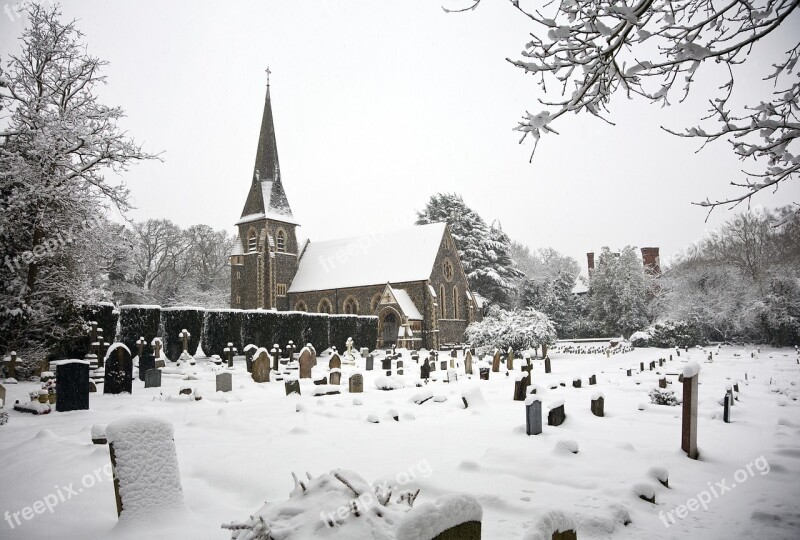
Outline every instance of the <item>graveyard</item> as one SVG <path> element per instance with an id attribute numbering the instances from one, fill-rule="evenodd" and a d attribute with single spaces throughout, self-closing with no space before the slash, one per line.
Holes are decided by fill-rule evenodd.
<path id="1" fill-rule="evenodd" d="M 179 362 L 130 357 L 125 346 L 111 346 L 105 356 L 105 381 L 92 393 L 84 386 L 88 362 L 67 362 L 55 366 L 60 386 L 57 403 L 48 414 L 31 414 L 11 408 L 42 385 L 32 382 L 2 383 L 9 422 L 0 428 L 2 507 L 7 510 L 2 538 L 44 538 L 59 530 L 69 538 L 132 537 L 227 538 L 242 532 L 235 528 L 260 513 L 283 526 L 281 538 L 401 538 L 389 521 L 403 516 L 394 502 L 382 522 L 347 510 L 337 517 L 337 501 L 353 499 L 353 495 L 304 497 L 306 488 L 328 489 L 336 474 L 411 496 L 415 511 L 435 501 L 465 496 L 478 517 L 481 538 L 548 538 L 559 529 L 575 531 L 577 538 L 702 538 L 712 529 L 715 537 L 790 538 L 797 527 L 800 366 L 796 350 L 729 346 L 670 349 L 616 347 L 613 354 L 581 345 L 559 344 L 548 351 L 550 373 L 537 351 L 472 356 L 467 349 L 451 351 L 342 351 L 295 350 L 280 360 L 264 348 L 218 358 L 197 357 Z M 651 403 L 652 391 L 673 392 L 679 402 L 693 381 L 695 460 L 684 446 L 684 407 Z M 123 440 L 123 433 L 136 432 L 142 418 L 150 419 L 174 446 L 166 449 L 143 435 Z M 146 472 L 144 481 L 121 464 L 124 450 Z M 109 446 L 116 446 L 116 471 L 122 499 L 116 498 Z M 122 384 L 118 394 L 102 391 L 108 383 Z M 120 381 L 108 380 L 119 369 Z"/>

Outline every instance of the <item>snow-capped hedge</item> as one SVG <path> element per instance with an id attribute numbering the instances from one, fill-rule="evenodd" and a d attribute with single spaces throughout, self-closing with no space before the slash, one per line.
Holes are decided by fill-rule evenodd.
<path id="1" fill-rule="evenodd" d="M 701 343 L 701 332 L 695 327 L 684 321 L 664 321 L 653 325 L 643 332 L 636 332 L 631 337 L 631 342 L 634 347 L 657 347 L 662 348 L 685 347 L 691 347 Z"/>
<path id="2" fill-rule="evenodd" d="M 378 321 L 377 317 L 373 316 L 339 315 L 329 315 L 330 332 L 329 345 L 336 346 L 339 351 L 345 350 L 348 337 L 352 337 L 354 342 L 354 348 L 367 347 L 371 349 L 375 347 L 377 340 L 377 331 Z"/>
<path id="3" fill-rule="evenodd" d="M 262 310 L 249 310 L 242 312 L 240 329 L 241 341 L 244 347 L 251 344 L 269 351 L 274 343 L 278 343 L 274 337 L 275 333 L 275 327 L 277 323 L 277 312 Z"/>
<path id="4" fill-rule="evenodd" d="M 203 328 L 201 341 L 202 349 L 206 356 L 218 355 L 224 358 L 224 349 L 230 341 L 239 351 L 243 350 L 241 339 L 241 327 L 244 311 L 237 309 L 210 309 L 205 312 L 203 320 Z"/>
<path id="5" fill-rule="evenodd" d="M 183 350 L 182 339 L 178 336 L 185 328 L 189 333 L 188 352 L 193 356 L 196 352 L 201 338 L 205 308 L 181 306 L 175 307 L 161 308 L 161 318 L 163 329 L 162 339 L 164 343 L 166 357 L 173 361 L 177 361 Z"/>
<path id="6" fill-rule="evenodd" d="M 137 348 L 136 342 L 142 336 L 147 343 L 144 348 L 144 354 L 153 354 L 150 344 L 155 337 L 159 337 L 160 315 L 161 307 L 157 305 L 126 305 L 120 307 L 119 321 L 120 327 L 120 342 L 124 343 L 129 350 L 136 354 Z"/>
<path id="7" fill-rule="evenodd" d="M 306 313 L 303 319 L 304 323 L 302 335 L 302 339 L 298 345 L 303 345 L 310 343 L 316 348 L 321 351 L 328 347 L 330 336 L 329 316 L 325 314 Z M 296 345 L 299 342 L 295 341 Z"/>

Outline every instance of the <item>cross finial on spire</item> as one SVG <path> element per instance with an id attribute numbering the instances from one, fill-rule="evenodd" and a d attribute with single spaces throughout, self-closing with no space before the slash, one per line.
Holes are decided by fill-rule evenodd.
<path id="1" fill-rule="evenodd" d="M 271 71 L 268 66 L 265 71 L 267 75 L 267 85 L 269 88 L 270 84 L 270 77 Z"/>

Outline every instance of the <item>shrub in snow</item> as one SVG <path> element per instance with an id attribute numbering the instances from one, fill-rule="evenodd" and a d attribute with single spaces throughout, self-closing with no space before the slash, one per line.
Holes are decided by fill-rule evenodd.
<path id="1" fill-rule="evenodd" d="M 649 393 L 651 403 L 658 405 L 677 406 L 679 402 L 673 391 L 657 388 L 653 388 Z"/>
<path id="2" fill-rule="evenodd" d="M 224 356 L 224 350 L 228 342 L 232 342 L 234 347 L 239 350 L 243 350 L 241 343 L 241 334 L 242 310 L 234 309 L 212 309 L 205 312 L 204 316 L 201 343 L 203 351 L 207 356 L 217 355 Z"/>
<path id="3" fill-rule="evenodd" d="M 653 467 L 648 470 L 648 474 L 653 478 L 658 480 L 664 487 L 669 487 L 668 482 L 668 472 L 666 468 L 660 467 Z"/>
<path id="4" fill-rule="evenodd" d="M 650 337 L 651 337 L 649 333 L 644 331 L 637 331 L 632 334 L 629 339 L 632 346 L 637 347 L 649 347 Z"/>
<path id="5" fill-rule="evenodd" d="M 631 341 L 634 347 L 656 347 L 660 348 L 691 347 L 700 344 L 702 340 L 702 336 L 699 329 L 685 321 L 675 321 L 669 320 L 654 324 L 644 332 L 637 332 L 631 336 Z M 640 335 L 647 335 L 648 339 L 642 339 Z M 635 340 L 633 336 L 638 336 L 641 338 Z"/>
<path id="6" fill-rule="evenodd" d="M 521 350 L 535 348 L 543 344 L 549 345 L 554 343 L 556 339 L 556 330 L 551 320 L 541 312 L 528 308 L 529 309 L 511 311 L 497 310 L 479 322 L 471 323 L 466 330 L 466 340 L 477 347 L 491 346 L 505 350 L 510 347 L 516 350 Z"/>
<path id="7" fill-rule="evenodd" d="M 413 540 L 434 538 L 448 530 L 463 524 L 472 523 L 479 532 L 482 518 L 482 509 L 477 499 L 471 495 L 465 494 L 448 494 L 440 497 L 431 503 L 420 504 L 408 511 L 398 523 L 395 535 L 396 540 Z M 471 537 L 468 531 L 464 533 L 462 537 Z"/>
<path id="8" fill-rule="evenodd" d="M 550 511 L 539 519 L 534 525 L 527 530 L 523 537 L 523 540 L 552 540 L 554 533 L 560 532 L 573 531 L 577 532 L 577 521 L 570 515 L 562 511 Z"/>
<path id="9" fill-rule="evenodd" d="M 392 377 L 383 376 L 376 378 L 375 383 L 376 388 L 383 390 L 393 390 L 400 389 L 404 387 L 404 380 L 400 377 Z"/>
<path id="10" fill-rule="evenodd" d="M 132 305 L 120 306 L 119 322 L 120 328 L 120 337 L 119 341 L 125 344 L 128 349 L 135 355 L 137 350 L 136 342 L 143 336 L 146 342 L 143 351 L 144 354 L 153 354 L 152 348 L 150 344 L 154 338 L 159 336 L 160 318 L 161 306 Z"/>
<path id="11" fill-rule="evenodd" d="M 111 343 L 115 340 L 117 324 L 119 314 L 114 309 L 113 303 L 105 302 L 96 304 L 85 304 L 77 307 L 77 313 L 73 314 L 80 319 L 81 323 L 76 329 L 78 334 L 68 334 L 56 342 L 50 350 L 49 358 L 83 358 L 90 350 L 90 321 L 98 322 L 98 328 L 102 328 L 104 341 Z M 62 328 L 67 328 L 69 324 L 61 324 Z M 62 318 L 68 314 L 61 314 Z M 73 315 L 72 311 L 69 316 Z"/>
<path id="12" fill-rule="evenodd" d="M 184 329 L 189 332 L 188 349 L 189 354 L 193 356 L 196 352 L 201 338 L 205 309 L 197 307 L 168 307 L 161 310 L 161 320 L 163 331 L 163 338 L 165 355 L 172 361 L 177 361 L 183 350 L 183 343 L 179 335 Z"/>
<path id="13" fill-rule="evenodd" d="M 655 492 L 654 487 L 648 484 L 640 483 L 633 486 L 633 491 L 639 498 L 651 503 L 655 505 Z"/>

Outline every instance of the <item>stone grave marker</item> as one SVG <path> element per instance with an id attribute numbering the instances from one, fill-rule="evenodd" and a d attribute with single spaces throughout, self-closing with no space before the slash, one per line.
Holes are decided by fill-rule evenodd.
<path id="1" fill-rule="evenodd" d="M 499 350 L 495 350 L 494 356 L 493 358 L 491 370 L 494 372 L 499 372 L 500 364 L 500 355 Z"/>
<path id="2" fill-rule="evenodd" d="M 17 373 L 16 375 L 17 354 L 15 351 L 11 351 L 8 360 L 3 360 L 3 365 L 6 369 L 6 378 L 16 379 Z"/>
<path id="3" fill-rule="evenodd" d="M 157 359 L 155 362 L 155 367 L 156 369 L 161 368 L 165 368 L 166 366 L 166 361 L 163 359 Z"/>
<path id="4" fill-rule="evenodd" d="M 391 375 L 392 366 L 391 363 L 392 361 L 390 357 L 387 357 L 382 360 L 381 369 L 387 372 L 386 375 Z"/>
<path id="5" fill-rule="evenodd" d="M 249 344 L 244 347 L 244 349 L 247 373 L 252 373 L 252 367 L 253 357 L 258 348 L 255 344 Z"/>
<path id="6" fill-rule="evenodd" d="M 260 383 L 269 382 L 270 378 L 271 366 L 270 357 L 266 350 L 261 350 L 257 357 L 253 360 L 252 369 L 252 377 L 255 383 Z"/>
<path id="7" fill-rule="evenodd" d="M 216 375 L 216 392 L 228 392 L 232 391 L 232 375 L 229 371 L 224 373 L 220 373 Z"/>
<path id="8" fill-rule="evenodd" d="M 479 376 L 480 380 L 489 380 L 490 374 L 491 369 L 487 367 L 480 367 L 479 370 Z"/>
<path id="9" fill-rule="evenodd" d="M 161 387 L 162 381 L 161 383 L 162 375 L 161 370 L 156 368 L 145 371 L 144 387 L 146 388 Z"/>
<path id="10" fill-rule="evenodd" d="M 661 377 L 659 380 L 659 388 L 663 389 L 667 388 L 667 381 L 666 377 Z"/>
<path id="11" fill-rule="evenodd" d="M 593 415 L 600 417 L 604 417 L 604 397 L 599 394 L 593 397 L 591 401 L 591 411 Z"/>
<path id="12" fill-rule="evenodd" d="M 334 368 L 330 371 L 329 378 L 330 382 L 329 384 L 337 386 L 341 384 L 341 372 L 339 368 Z"/>
<path id="13" fill-rule="evenodd" d="M 181 338 L 183 351 L 182 352 L 188 355 L 188 344 L 191 334 L 185 328 L 179 333 L 178 337 Z"/>
<path id="14" fill-rule="evenodd" d="M 116 348 L 110 351 L 107 359 L 105 371 L 105 382 L 103 390 L 104 394 L 117 394 L 125 392 L 132 393 L 132 371 L 133 369 L 131 355 L 127 348 L 122 344 L 115 344 Z"/>
<path id="15" fill-rule="evenodd" d="M 89 362 L 82 360 L 66 360 L 56 362 L 55 363 L 57 367 L 56 390 L 57 397 L 56 406 L 56 411 L 61 412 L 65 412 L 75 410 L 89 410 Z"/>
<path id="16" fill-rule="evenodd" d="M 663 358 L 659 358 L 658 363 L 659 363 L 659 367 L 663 367 L 664 363 L 664 359 Z"/>
<path id="17" fill-rule="evenodd" d="M 450 369 L 454 369 L 456 364 L 455 357 L 451 356 L 450 360 L 449 361 L 449 367 Z M 453 352 L 455 352 L 454 350 Z"/>
<path id="18" fill-rule="evenodd" d="M 228 342 L 226 347 L 223 350 L 227 358 L 227 364 L 229 368 L 233 368 L 233 360 L 234 356 L 238 351 L 236 347 L 234 347 L 232 342 Z"/>
<path id="19" fill-rule="evenodd" d="M 397 374 L 400 375 L 404 375 L 404 364 L 403 360 L 398 360 L 396 363 L 397 370 Z"/>
<path id="20" fill-rule="evenodd" d="M 447 360 L 444 360 L 440 361 L 440 368 L 442 371 L 446 371 L 448 368 L 447 364 Z"/>
<path id="21" fill-rule="evenodd" d="M 157 337 L 156 337 L 152 340 L 151 345 L 152 346 L 154 353 L 154 357 L 158 360 L 161 356 L 161 351 L 163 347 L 161 338 Z"/>
<path id="22" fill-rule="evenodd" d="M 545 373 L 549 374 L 550 372 L 551 374 L 551 362 L 549 356 L 548 356 L 544 358 L 545 362 Z"/>
<path id="23" fill-rule="evenodd" d="M 592 374 L 589 378 L 589 385 L 596 385 L 596 374 Z"/>
<path id="24" fill-rule="evenodd" d="M 364 347 L 360 348 L 360 356 L 364 358 L 366 358 L 369 354 L 369 350 L 367 347 Z"/>
<path id="25" fill-rule="evenodd" d="M 331 356 L 329 360 L 329 369 L 337 369 L 341 368 L 341 359 L 338 353 L 334 352 Z"/>
<path id="26" fill-rule="evenodd" d="M 428 380 L 430 377 L 431 371 L 431 367 L 429 359 L 426 359 L 423 364 L 420 368 L 420 378 L 424 380 Z"/>
<path id="27" fill-rule="evenodd" d="M 328 383 L 328 378 L 324 376 L 316 379 L 312 379 L 314 384 L 317 385 L 327 385 Z"/>
<path id="28" fill-rule="evenodd" d="M 732 402 L 731 394 L 727 392 L 724 398 L 723 413 L 723 421 L 726 423 L 730 423 L 730 410 Z"/>
<path id="29" fill-rule="evenodd" d="M 473 374 L 473 360 L 471 352 L 467 350 L 464 361 L 465 368 L 465 372 L 468 376 Z"/>
<path id="30" fill-rule="evenodd" d="M 277 371 L 280 369 L 280 358 L 279 349 L 273 347 L 270 351 L 269 355 L 271 358 L 271 369 Z"/>
<path id="31" fill-rule="evenodd" d="M 526 410 L 526 431 L 527 435 L 537 435 L 542 433 L 542 404 L 539 398 L 534 396 L 530 396 L 525 400 Z"/>
<path id="32" fill-rule="evenodd" d="M 640 362 L 640 372 L 643 372 L 644 370 L 644 362 Z"/>
<path id="33" fill-rule="evenodd" d="M 155 357 L 151 355 L 139 355 L 139 380 L 144 381 L 144 376 L 147 371 L 151 369 L 155 369 Z"/>
<path id="34" fill-rule="evenodd" d="M 513 364 L 515 358 L 513 349 L 510 346 L 507 351 L 507 357 L 506 361 L 508 370 L 511 371 L 514 369 Z"/>
<path id="35" fill-rule="evenodd" d="M 290 379 L 285 381 L 285 395 L 289 395 L 295 393 L 299 395 L 301 394 L 300 385 L 299 380 L 295 379 Z"/>
<path id="36" fill-rule="evenodd" d="M 523 374 L 517 374 L 516 377 L 514 389 L 513 400 L 518 401 L 525 401 L 528 387 L 530 383 L 530 380 L 527 374 L 521 373 Z"/>
<path id="37" fill-rule="evenodd" d="M 574 380 L 573 378 L 572 386 L 575 388 L 581 388 L 582 382 L 583 381 L 579 378 L 575 378 Z"/>
<path id="38" fill-rule="evenodd" d="M 311 352 L 305 347 L 301 352 L 299 360 L 299 377 L 302 379 L 311 378 L 311 372 L 313 364 L 313 356 Z M 333 362 L 333 358 L 329 363 Z"/>
<path id="39" fill-rule="evenodd" d="M 349 393 L 363 393 L 363 377 L 360 373 L 356 373 L 351 376 L 349 380 Z"/>
<path id="40" fill-rule="evenodd" d="M 655 361 L 651 361 L 649 367 L 649 368 L 651 371 L 655 369 Z"/>
<path id="41" fill-rule="evenodd" d="M 137 349 L 137 355 L 140 359 L 143 356 L 144 348 L 147 343 L 143 336 L 142 336 L 136 341 Z"/>
<path id="42" fill-rule="evenodd" d="M 367 371 L 372 371 L 374 368 L 374 358 L 371 354 L 366 357 L 366 366 L 365 366 Z"/>
<path id="43" fill-rule="evenodd" d="M 682 432 L 682 442 L 681 446 L 682 450 L 686 452 L 689 458 L 694 459 L 698 459 L 697 442 L 697 416 L 698 394 L 699 365 L 694 362 L 691 362 L 684 367 L 683 374 Z"/>
<path id="44" fill-rule="evenodd" d="M 550 408 L 548 415 L 548 425 L 553 426 L 558 426 L 562 424 L 565 420 L 566 416 L 563 401 L 554 407 Z"/>
<path id="45" fill-rule="evenodd" d="M 633 376 L 632 375 L 632 369 L 627 369 L 626 371 L 626 375 L 629 377 Z"/>

